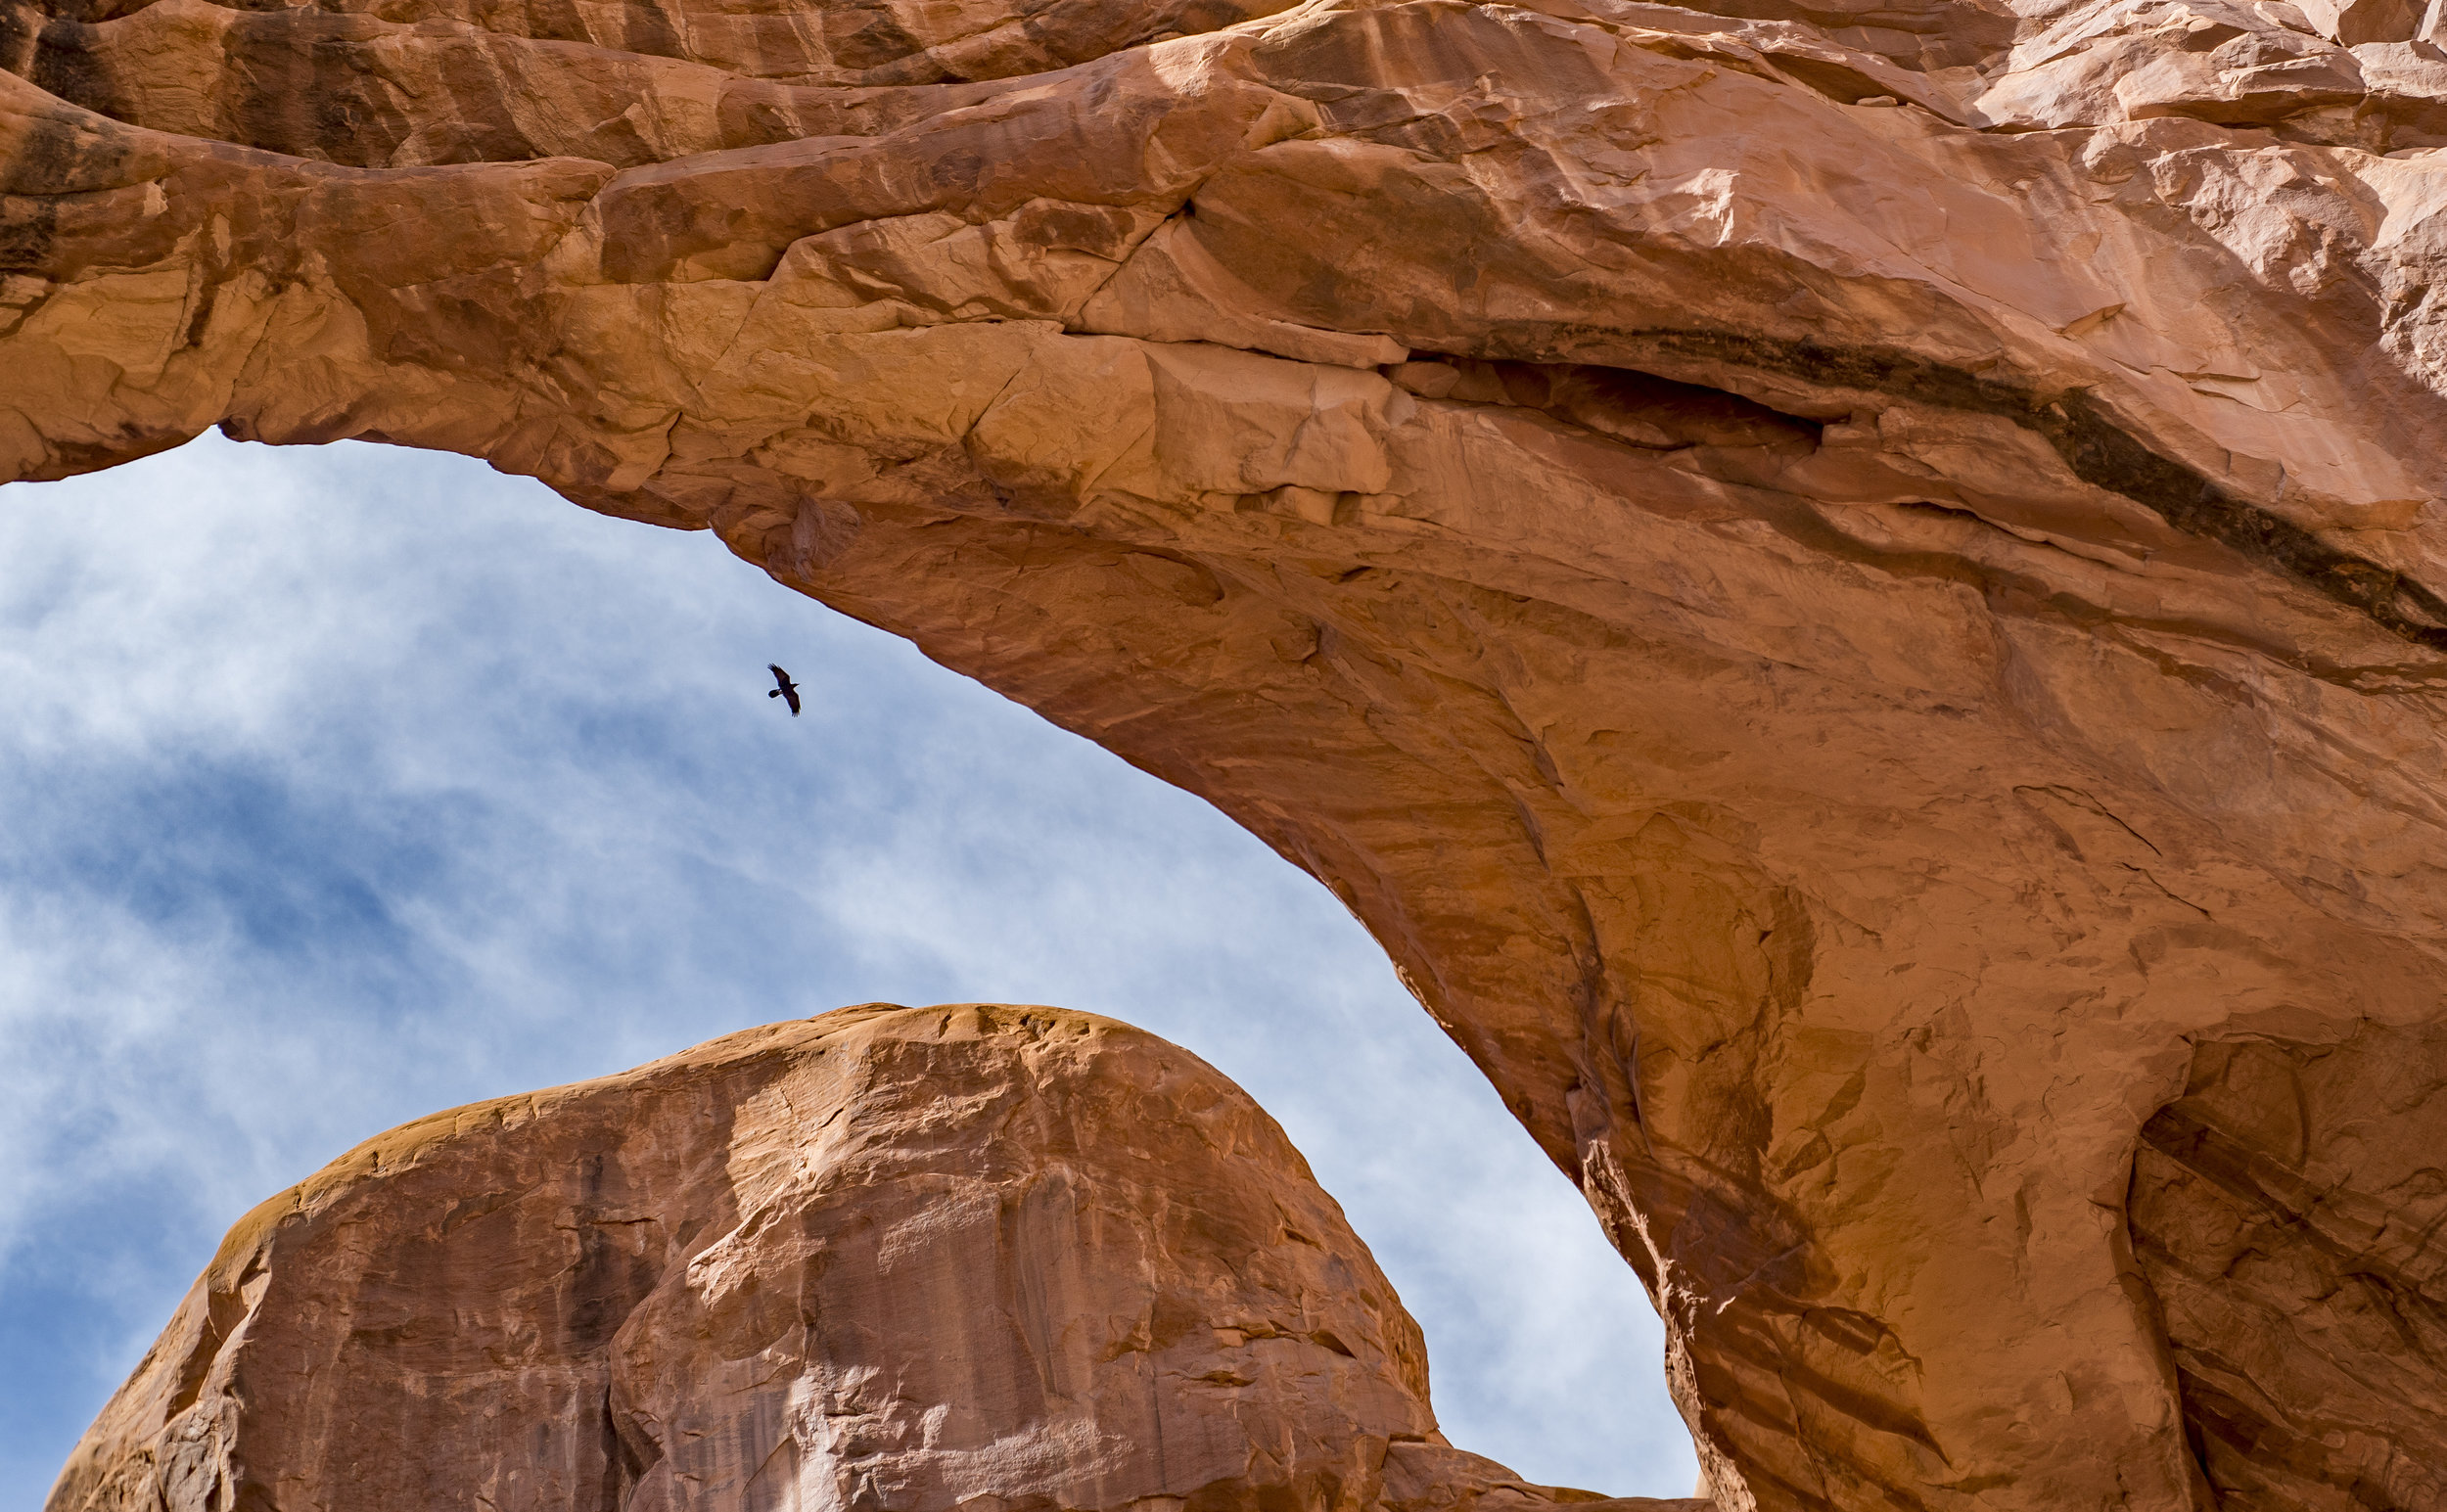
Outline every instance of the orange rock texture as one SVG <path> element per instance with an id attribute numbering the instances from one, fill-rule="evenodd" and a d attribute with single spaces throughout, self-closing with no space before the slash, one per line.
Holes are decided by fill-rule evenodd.
<path id="1" fill-rule="evenodd" d="M 1872 4 L 1259 0 L 329 0 L 315 8 L 131 0 L 13 0 L 0 88 L 0 469 L 53 478 L 171 445 L 208 426 L 278 443 L 358 436 L 478 455 L 607 514 L 716 532 L 780 581 L 888 629 L 1230 812 L 1343 897 L 1596 1211 L 1667 1319 L 1670 1380 L 1725 1508 L 2435 1510 L 2447 1495 L 2447 1010 L 2442 1010 L 2447 411 L 2447 57 L 2415 0 L 1885 0 Z"/>
<path id="2" fill-rule="evenodd" d="M 1590 1512 L 1677 1512 L 1702 1503 L 1616 1501 L 1521 1484 L 1502 1466 L 1450 1447 L 1435 1430 L 1419 1329 L 1283 1133 L 1246 1095 L 1190 1054 L 1127 1026 L 1062 1010 L 968 1004 L 918 1010 L 876 1005 L 732 1035 L 620 1077 L 444 1112 L 373 1139 L 242 1220 L 146 1359 L 81 1444 L 48 1503 L 54 1512 L 198 1512 L 302 1507 L 395 1512 L 473 1506 L 514 1512 L 746 1512 L 890 1507 L 917 1512 L 1257 1512 L 1261 1509 L 1541 1512 L 1568 1499 Z"/>

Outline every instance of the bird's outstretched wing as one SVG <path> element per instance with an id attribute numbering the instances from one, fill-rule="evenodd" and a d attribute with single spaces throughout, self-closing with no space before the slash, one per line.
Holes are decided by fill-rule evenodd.
<path id="1" fill-rule="evenodd" d="M 802 707 L 797 687 L 784 668 L 775 664 L 767 664 L 775 679 L 776 687 L 768 693 L 768 697 L 780 697 L 784 699 L 793 716 L 799 715 Z"/>

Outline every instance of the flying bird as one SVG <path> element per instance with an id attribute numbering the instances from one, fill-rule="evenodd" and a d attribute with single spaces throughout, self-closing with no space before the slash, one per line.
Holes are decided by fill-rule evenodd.
<path id="1" fill-rule="evenodd" d="M 767 698 L 781 698 L 785 700 L 792 715 L 796 718 L 801 712 L 802 705 L 797 686 L 786 671 L 777 664 L 767 664 L 778 685 L 767 693 Z"/>

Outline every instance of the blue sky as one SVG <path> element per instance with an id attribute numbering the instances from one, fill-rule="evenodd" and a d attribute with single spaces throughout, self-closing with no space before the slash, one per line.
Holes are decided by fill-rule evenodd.
<path id="1" fill-rule="evenodd" d="M 1656 1319 L 1574 1193 L 1398 985 L 1380 952 L 1327 893 L 1214 811 L 887 637 L 779 588 L 712 540 L 596 517 L 475 463 L 373 446 L 272 449 L 213 437 L 91 479 L 0 488 L 0 1512 L 33 1512 L 74 1438 L 146 1347 L 230 1220 L 381 1127 L 453 1104 L 617 1071 L 732 1030 L 872 999 L 1046 1001 L 1122 1017 L 1190 1047 L 1246 1086 L 1288 1129 L 1424 1325 L 1447 1435 L 1538 1480 L 1624 1494 L 1687 1495 L 1693 1458 L 1661 1386 Z M 809 700 L 799 721 L 763 698 L 768 659 L 788 664 Z"/>

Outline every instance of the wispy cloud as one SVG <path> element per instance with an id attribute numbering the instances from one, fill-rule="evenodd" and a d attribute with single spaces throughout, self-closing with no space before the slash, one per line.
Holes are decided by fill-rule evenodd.
<path id="1" fill-rule="evenodd" d="M 1448 1434 L 1539 1479 L 1625 1493 L 1686 1494 L 1691 1455 L 1659 1386 L 1656 1321 L 1587 1213 L 1329 895 L 1210 809 L 878 634 L 777 588 L 708 540 L 595 518 L 475 464 L 357 445 L 283 452 L 211 438 L 90 480 L 0 489 L 0 1509 L 31 1512 L 60 1460 L 238 1213 L 371 1132 L 440 1106 L 618 1070 L 730 1030 L 867 999 L 1047 1001 L 1115 1015 L 1186 1044 L 1240 1081 L 1284 1123 L 1426 1327 Z M 767 659 L 789 665 L 809 699 L 797 722 L 762 697 Z"/>

